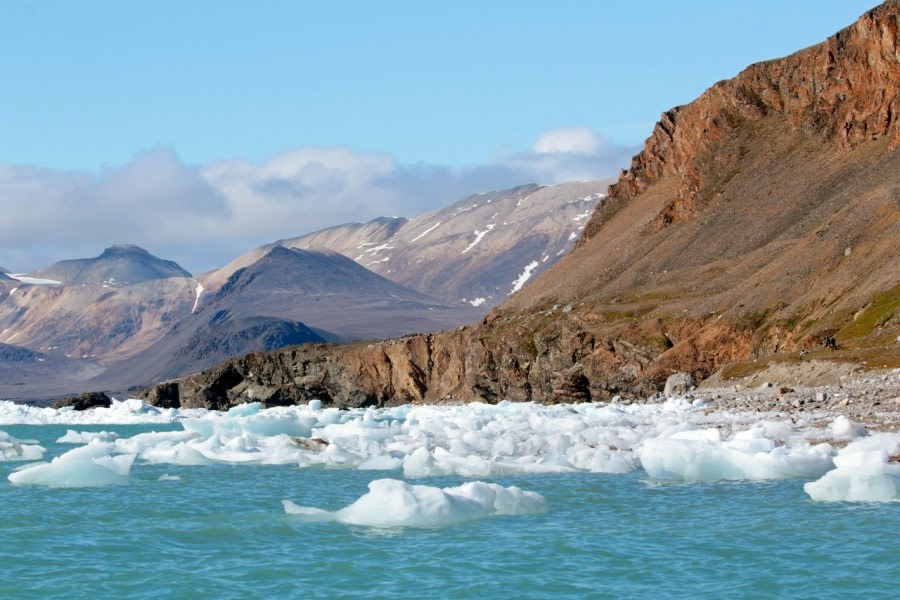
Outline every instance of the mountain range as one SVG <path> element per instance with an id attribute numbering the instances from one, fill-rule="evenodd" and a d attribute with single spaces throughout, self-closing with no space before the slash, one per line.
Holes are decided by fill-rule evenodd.
<path id="1" fill-rule="evenodd" d="M 108 247 L 96 258 L 64 260 L 16 279 L 0 274 L 0 343 L 11 346 L 0 358 L 5 375 L 0 382 L 0 398 L 37 399 L 95 389 L 116 390 L 201 370 L 229 357 L 298 343 L 378 339 L 457 327 L 481 319 L 490 306 L 572 247 L 592 208 L 602 199 L 603 182 L 585 182 L 546 187 L 534 185 L 470 197 L 444 210 L 410 220 L 386 217 L 364 224 L 346 224 L 322 232 L 269 244 L 239 257 L 221 269 L 194 277 L 174 262 L 158 258 L 134 245 Z M 398 267 L 378 272 L 365 268 L 391 261 Z M 480 300 L 463 301 L 462 293 L 481 291 Z M 383 252 L 392 253 L 388 260 L 369 258 Z M 415 264 L 416 253 L 425 259 L 422 266 Z M 413 271 L 417 277 L 396 277 Z M 424 240 L 431 233 L 433 248 Z"/>
<path id="2" fill-rule="evenodd" d="M 863 367 L 900 366 L 900 108 L 900 2 L 892 0 L 862 15 L 858 21 L 821 43 L 783 58 L 752 65 L 732 79 L 716 83 L 692 103 L 665 111 L 640 152 L 589 218 L 575 248 L 477 323 L 460 329 L 369 344 L 307 345 L 231 359 L 205 372 L 153 386 L 142 395 L 159 405 L 224 407 L 253 398 L 276 404 L 319 399 L 339 407 L 415 402 L 527 400 L 553 403 L 651 395 L 673 372 L 688 371 L 700 380 L 715 373 L 723 379 L 763 368 L 769 363 L 814 359 L 851 361 Z M 823 348 L 824 339 L 835 339 L 837 349 Z"/>

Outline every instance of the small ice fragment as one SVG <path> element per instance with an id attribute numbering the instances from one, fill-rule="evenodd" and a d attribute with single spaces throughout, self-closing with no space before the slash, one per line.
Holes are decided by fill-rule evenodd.
<path id="1" fill-rule="evenodd" d="M 30 461 L 41 460 L 46 449 L 39 445 L 38 440 L 19 439 L 14 437 L 3 431 L 0 431 L 0 462 L 5 461 Z"/>
<path id="2" fill-rule="evenodd" d="M 101 432 L 79 432 L 72 430 L 67 430 L 65 435 L 57 439 L 57 443 L 81 444 L 85 444 L 89 443 L 93 440 L 97 440 L 103 442 L 112 442 L 119 438 L 119 435 L 113 432 L 99 431 Z"/>
<path id="3" fill-rule="evenodd" d="M 844 415 L 840 415 L 835 418 L 830 427 L 831 434 L 834 439 L 851 441 L 857 438 L 867 436 L 869 433 L 866 427 L 860 424 L 854 423 Z"/>

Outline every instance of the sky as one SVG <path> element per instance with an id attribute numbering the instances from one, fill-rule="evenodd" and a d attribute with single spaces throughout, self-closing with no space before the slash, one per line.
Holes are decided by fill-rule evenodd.
<path id="1" fill-rule="evenodd" d="M 258 245 L 342 223 L 395 215 L 413 217 L 474 193 L 525 184 L 614 177 L 640 148 L 663 110 L 691 101 L 717 81 L 732 77 L 751 63 L 782 56 L 826 39 L 876 3 L 851 0 L 758 0 L 753 2 L 553 0 L 208 1 L 0 0 L 0 265 L 17 272 L 31 271 L 61 259 L 91 257 L 115 243 L 135 243 L 196 273 L 216 268 Z"/>

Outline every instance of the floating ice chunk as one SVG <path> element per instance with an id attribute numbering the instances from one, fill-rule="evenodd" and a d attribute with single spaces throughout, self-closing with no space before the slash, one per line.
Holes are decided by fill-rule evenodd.
<path id="1" fill-rule="evenodd" d="M 79 432 L 72 430 L 67 430 L 65 435 L 57 439 L 57 443 L 84 444 L 90 443 L 93 439 L 103 442 L 111 442 L 116 440 L 120 437 L 117 433 L 104 431 L 98 432 Z"/>
<path id="2" fill-rule="evenodd" d="M 900 454 L 900 433 L 880 433 L 851 443 L 840 451 L 834 460 L 836 468 L 817 480 L 804 484 L 804 491 L 815 501 L 881 502 L 900 501 L 900 464 L 889 462 L 890 456 Z"/>
<path id="3" fill-rule="evenodd" d="M 332 512 L 317 508 L 300 506 L 289 500 L 281 500 L 286 514 L 295 515 L 302 517 L 304 521 L 311 522 L 323 522 L 336 520 L 336 515 Z"/>
<path id="4" fill-rule="evenodd" d="M 794 446 L 779 446 L 771 439 L 764 437 L 764 429 L 756 428 L 733 435 L 732 440 L 722 441 L 720 432 L 716 429 L 677 432 L 666 438 L 653 438 L 645 441 L 639 455 L 641 464 L 650 476 L 656 479 L 683 481 L 752 480 L 819 477 L 832 467 L 832 447 L 827 444 L 811 446 L 801 440 Z"/>
<path id="5" fill-rule="evenodd" d="M 204 454 L 187 444 L 180 443 L 175 446 L 164 444 L 144 450 L 141 455 L 141 459 L 146 461 L 151 464 L 170 464 L 188 466 L 199 466 L 215 464 L 216 461 L 206 457 Z"/>
<path id="6" fill-rule="evenodd" d="M 92 487 L 127 482 L 135 454 L 113 455 L 115 444 L 94 442 L 88 445 L 73 449 L 56 458 L 50 463 L 38 463 L 31 465 L 25 465 L 8 476 L 9 481 L 18 485 L 44 485 L 54 487 Z"/>
<path id="7" fill-rule="evenodd" d="M 40 446 L 38 440 L 25 440 L 16 438 L 0 430 L 0 461 L 28 461 L 41 460 L 46 449 Z"/>
<path id="8" fill-rule="evenodd" d="M 186 431 L 173 431 L 169 432 L 150 432 L 138 434 L 128 438 L 115 440 L 115 444 L 117 452 L 125 454 L 131 453 L 141 455 L 144 453 L 160 447 L 170 447 L 176 444 L 185 442 L 199 438 L 200 436 L 194 432 Z"/>
<path id="9" fill-rule="evenodd" d="M 346 524 L 382 528 L 409 527 L 441 527 L 501 515 L 523 515 L 544 513 L 549 509 L 546 500 L 539 494 L 522 490 L 514 486 L 508 487 L 482 482 L 471 482 L 456 487 L 442 488 L 420 485 L 411 485 L 402 481 L 390 479 L 382 479 L 369 483 L 369 491 L 348 507 L 333 513 L 315 508 L 299 506 L 290 501 L 283 501 L 285 512 L 312 521 L 334 520 Z"/>
<path id="10" fill-rule="evenodd" d="M 180 476 L 167 474 L 164 474 L 158 478 L 158 481 L 178 481 L 181 479 Z"/>
<path id="11" fill-rule="evenodd" d="M 380 454 L 371 457 L 365 460 L 357 466 L 357 470 L 375 470 L 382 471 L 393 470 L 402 468 L 403 464 L 400 459 L 386 454 Z"/>
<path id="12" fill-rule="evenodd" d="M 860 424 L 854 423 L 844 415 L 840 415 L 834 419 L 830 427 L 830 432 L 833 438 L 837 440 L 853 440 L 857 438 L 867 436 L 869 433 L 866 427 Z"/>

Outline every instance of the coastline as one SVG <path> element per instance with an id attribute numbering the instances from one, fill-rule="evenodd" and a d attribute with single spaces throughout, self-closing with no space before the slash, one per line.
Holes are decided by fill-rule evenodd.
<path id="1" fill-rule="evenodd" d="M 788 365 L 772 364 L 767 370 L 729 383 L 713 378 L 701 383 L 696 389 L 681 395 L 687 400 L 705 399 L 705 411 L 748 413 L 771 413 L 774 418 L 789 418 L 800 427 L 821 427 L 841 415 L 874 431 L 900 431 L 900 369 L 890 369 L 863 371 L 848 363 L 835 363 L 830 365 L 824 361 L 812 361 L 807 363 Z M 810 384 L 810 375 L 828 383 Z"/>

